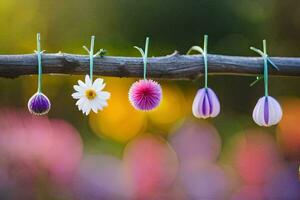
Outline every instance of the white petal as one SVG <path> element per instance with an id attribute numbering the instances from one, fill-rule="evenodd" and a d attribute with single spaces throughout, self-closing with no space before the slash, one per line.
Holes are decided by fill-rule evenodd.
<path id="1" fill-rule="evenodd" d="M 210 117 L 216 117 L 220 112 L 220 104 L 218 98 L 213 90 L 209 88 L 207 88 L 209 97 L 210 97 L 209 99 L 211 104 L 212 112 L 210 115 Z"/>
<path id="2" fill-rule="evenodd" d="M 252 116 L 255 123 L 261 126 L 261 124 L 258 120 L 259 113 L 258 113 L 260 105 L 260 100 L 262 99 L 259 99 L 255 106 L 253 110 L 253 112 Z"/>
<path id="3" fill-rule="evenodd" d="M 104 91 L 100 91 L 102 92 L 97 92 L 97 96 L 101 99 L 105 100 L 109 99 L 111 95 L 109 94 L 111 93 Z"/>
<path id="4" fill-rule="evenodd" d="M 99 87 L 100 89 L 103 85 L 103 79 L 99 78 L 98 78 L 94 81 L 93 85 L 92 85 L 95 90 L 98 90 Z"/>
<path id="5" fill-rule="evenodd" d="M 104 82 L 99 88 L 95 88 L 95 89 L 97 92 L 101 91 L 105 88 L 106 84 Z"/>
<path id="6" fill-rule="evenodd" d="M 280 105 L 277 100 L 270 96 L 268 96 L 270 112 L 269 113 L 269 126 L 275 125 L 276 124 L 281 120 L 282 116 L 282 110 Z"/>
<path id="7" fill-rule="evenodd" d="M 266 124 L 264 118 L 264 105 L 265 97 L 261 97 L 258 101 L 253 111 L 253 119 L 255 122 L 257 124 L 261 126 L 266 126 Z"/>
<path id="8" fill-rule="evenodd" d="M 73 85 L 74 90 L 78 92 L 82 89 L 80 88 L 79 85 Z"/>
<path id="9" fill-rule="evenodd" d="M 89 114 L 91 110 L 91 108 L 90 108 L 86 111 L 86 115 L 90 115 Z"/>
<path id="10" fill-rule="evenodd" d="M 93 112 L 97 113 L 98 111 L 98 107 L 97 109 L 98 105 L 97 107 L 97 102 L 95 99 L 92 103 L 91 101 L 91 107 L 93 111 Z"/>
<path id="11" fill-rule="evenodd" d="M 85 99 L 86 98 L 80 98 L 76 103 L 76 105 L 82 105 Z"/>
<path id="12" fill-rule="evenodd" d="M 79 99 L 76 103 L 76 105 L 78 105 L 79 110 L 82 110 L 83 106 L 84 105 L 86 101 L 89 101 L 85 98 L 83 98 Z"/>
<path id="13" fill-rule="evenodd" d="M 87 87 L 85 83 L 83 81 L 79 80 L 78 79 L 78 84 L 82 89 L 86 89 Z"/>
<path id="14" fill-rule="evenodd" d="M 87 76 L 86 74 L 85 79 L 85 83 L 87 87 L 92 87 L 92 82 L 88 74 Z"/>
<path id="15" fill-rule="evenodd" d="M 85 100 L 82 104 L 82 110 L 84 114 L 86 111 L 87 111 L 89 103 L 89 100 Z"/>
<path id="16" fill-rule="evenodd" d="M 96 97 L 98 107 L 101 108 L 102 111 L 102 108 L 107 106 L 108 105 L 107 101 L 97 97 L 97 99 Z"/>
<path id="17" fill-rule="evenodd" d="M 72 97 L 75 99 L 79 99 L 84 96 L 84 94 L 80 92 L 76 92 L 72 94 Z"/>
<path id="18" fill-rule="evenodd" d="M 205 95 L 205 88 L 201 88 L 203 89 L 199 89 L 197 92 L 193 102 L 192 109 L 193 115 L 198 118 L 201 118 L 202 116 L 200 112 L 200 102 L 203 102 L 203 99 Z"/>

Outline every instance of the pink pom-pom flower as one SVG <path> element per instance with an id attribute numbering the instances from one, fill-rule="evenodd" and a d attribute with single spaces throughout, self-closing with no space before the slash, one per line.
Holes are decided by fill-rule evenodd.
<path id="1" fill-rule="evenodd" d="M 155 108 L 159 105 L 162 98 L 162 91 L 161 86 L 157 82 L 150 79 L 141 79 L 143 80 L 136 81 L 131 87 L 129 91 L 129 100 L 133 107 L 139 110 L 147 111 L 151 110 Z"/>
<path id="2" fill-rule="evenodd" d="M 282 110 L 280 105 L 277 100 L 270 96 L 264 96 L 259 99 L 253 111 L 253 119 L 255 122 L 257 124 L 261 126 L 267 126 L 265 127 L 271 126 L 276 124 L 281 120 L 282 116 Z"/>
<path id="3" fill-rule="evenodd" d="M 209 117 L 215 117 L 219 114 L 220 110 L 220 104 L 218 98 L 212 89 L 208 88 L 201 88 L 203 89 L 199 89 L 197 93 L 193 102 L 192 111 L 194 116 L 198 118 L 203 118 L 205 119 Z"/>

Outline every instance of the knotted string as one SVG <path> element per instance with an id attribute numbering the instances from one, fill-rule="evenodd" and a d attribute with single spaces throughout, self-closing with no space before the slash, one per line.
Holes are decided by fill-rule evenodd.
<path id="1" fill-rule="evenodd" d="M 42 55 L 44 51 L 41 50 L 40 33 L 37 33 L 37 50 L 34 52 L 37 54 L 38 64 L 38 92 L 40 93 L 42 90 L 42 65 L 41 58 L 42 60 Z"/>
<path id="2" fill-rule="evenodd" d="M 147 63 L 148 51 L 149 41 L 149 37 L 147 37 L 145 43 L 145 52 L 142 48 L 135 46 L 133 47 L 135 48 L 141 53 L 143 60 L 143 78 L 146 79 L 147 67 Z"/>
<path id="3" fill-rule="evenodd" d="M 253 85 L 263 78 L 264 78 L 264 82 L 265 96 L 268 96 L 268 63 L 270 63 L 275 69 L 279 70 L 279 69 L 275 64 L 273 61 L 271 61 L 267 53 L 267 49 L 266 40 L 263 40 L 263 51 L 260 50 L 256 48 L 252 47 L 249 48 L 254 51 L 263 57 L 264 68 L 264 72 L 263 76 L 258 76 L 256 81 L 254 81 L 251 85 L 251 86 Z"/>
<path id="4" fill-rule="evenodd" d="M 204 62 L 204 68 L 205 84 L 205 88 L 209 87 L 208 86 L 208 66 L 207 51 L 208 39 L 208 35 L 204 35 L 204 42 L 203 49 L 199 46 L 195 46 L 191 47 L 187 53 L 188 54 L 189 54 L 193 51 L 196 51 L 200 53 L 201 54 L 202 54 Z"/>

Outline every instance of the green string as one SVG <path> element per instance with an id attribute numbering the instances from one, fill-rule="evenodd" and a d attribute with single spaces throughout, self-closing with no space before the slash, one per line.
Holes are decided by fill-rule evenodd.
<path id="1" fill-rule="evenodd" d="M 275 64 L 269 57 L 267 54 L 267 47 L 266 40 L 263 40 L 263 51 L 260 50 L 256 48 L 252 47 L 249 48 L 254 51 L 263 57 L 264 61 L 264 72 L 263 76 L 258 76 L 256 80 L 252 83 L 251 84 L 250 86 L 252 86 L 256 83 L 263 78 L 264 78 L 264 82 L 265 96 L 268 96 L 268 64 L 269 64 L 276 69 L 279 70 L 279 69 Z"/>
<path id="2" fill-rule="evenodd" d="M 202 54 L 204 62 L 204 68 L 205 84 L 205 88 L 209 87 L 208 86 L 208 62 L 207 53 L 208 39 L 208 35 L 204 35 L 204 42 L 203 49 L 199 46 L 192 46 L 187 53 L 188 54 L 189 54 L 193 51 L 196 51 L 200 53 L 201 54 Z"/>
<path id="3" fill-rule="evenodd" d="M 41 55 L 42 54 L 40 42 L 40 33 L 37 33 L 37 50 L 36 52 L 38 60 L 38 92 L 40 93 L 42 90 L 42 70 Z"/>
<path id="4" fill-rule="evenodd" d="M 207 55 L 207 51 L 208 37 L 206 34 L 204 37 L 204 42 L 203 53 L 202 53 L 204 61 L 205 71 L 205 88 L 209 87 L 208 86 L 208 66 Z"/>
<path id="5" fill-rule="evenodd" d="M 94 50 L 94 46 L 95 36 L 92 36 L 91 38 L 91 42 L 89 54 L 90 62 L 90 78 L 93 82 L 93 66 Z"/>
<path id="6" fill-rule="evenodd" d="M 143 76 L 145 80 L 146 78 L 147 64 L 148 49 L 149 43 L 149 37 L 146 38 L 145 47 L 145 53 L 143 58 L 144 68 L 144 75 Z"/>
<path id="7" fill-rule="evenodd" d="M 147 63 L 148 51 L 149 41 L 149 37 L 147 37 L 145 43 L 145 51 L 139 47 L 135 46 L 133 47 L 135 48 L 141 53 L 143 60 L 143 78 L 146 79 L 147 67 Z"/>
<path id="8" fill-rule="evenodd" d="M 265 96 L 268 96 L 268 66 L 267 51 L 266 40 L 263 40 L 263 49 L 264 57 L 263 55 L 264 63 L 264 84 L 265 92 Z"/>

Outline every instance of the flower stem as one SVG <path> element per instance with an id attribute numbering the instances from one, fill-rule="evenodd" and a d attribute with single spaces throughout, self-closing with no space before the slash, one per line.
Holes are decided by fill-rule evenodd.
<path id="1" fill-rule="evenodd" d="M 144 67 L 143 78 L 146 79 L 147 65 L 148 50 L 149 42 L 149 37 L 146 38 L 145 47 L 145 51 L 143 57 L 143 63 Z"/>
<path id="2" fill-rule="evenodd" d="M 93 63 L 94 59 L 93 61 L 94 55 L 94 46 L 95 36 L 92 36 L 91 39 L 90 49 L 89 53 L 90 63 L 90 78 L 93 82 Z"/>
<path id="3" fill-rule="evenodd" d="M 40 93 L 42 90 L 42 70 L 41 55 L 42 54 L 41 50 L 40 37 L 40 33 L 37 33 L 37 50 L 36 52 L 38 60 L 38 92 Z"/>
<path id="4" fill-rule="evenodd" d="M 205 72 L 205 88 L 209 87 L 208 86 L 208 67 L 207 54 L 207 50 L 208 36 L 206 35 L 204 35 L 204 40 L 203 55 L 204 62 Z"/>

